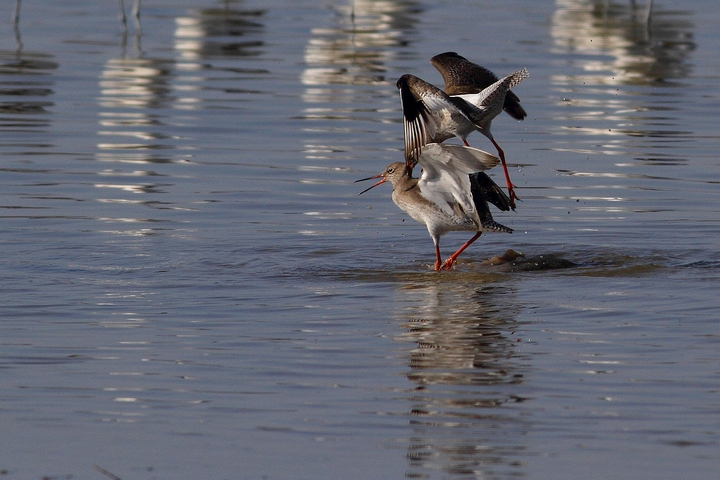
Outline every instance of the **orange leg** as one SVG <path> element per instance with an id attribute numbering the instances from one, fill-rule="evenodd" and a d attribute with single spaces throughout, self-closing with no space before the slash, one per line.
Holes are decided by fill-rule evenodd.
<path id="1" fill-rule="evenodd" d="M 481 236 L 482 232 L 478 232 L 452 255 L 446 260 L 442 266 L 442 269 L 447 270 L 451 269 L 455 261 L 459 255 L 475 241 Z M 438 263 L 439 261 L 439 250 L 437 251 L 438 257 Z"/>
<path id="2" fill-rule="evenodd" d="M 514 191 L 514 186 L 511 181 L 509 177 L 509 173 L 507 168 L 505 159 L 504 152 L 494 139 L 495 138 L 490 137 L 491 141 L 497 150 L 500 157 L 507 185 L 509 198 L 510 198 L 510 204 L 513 210 L 515 209 L 515 200 L 520 200 L 516 195 Z"/>
<path id="3" fill-rule="evenodd" d="M 441 266 L 441 256 L 439 246 L 437 242 L 435 245 L 436 257 L 435 268 L 434 266 L 435 271 L 439 271 Z"/>

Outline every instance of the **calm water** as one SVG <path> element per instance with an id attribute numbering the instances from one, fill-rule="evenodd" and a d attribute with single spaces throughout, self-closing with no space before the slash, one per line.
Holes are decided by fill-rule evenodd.
<path id="1" fill-rule="evenodd" d="M 648 27 L 642 6 L 620 1 L 355 1 L 353 17 L 350 1 L 143 1 L 142 34 L 131 26 L 123 40 L 115 2 L 25 0 L 18 32 L 12 31 L 10 4 L 0 14 L 0 233 L 0 470 L 5 479 L 103 479 L 95 464 L 124 479 L 508 479 L 708 479 L 720 476 L 720 212 L 718 142 L 720 11 L 703 1 L 656 2 Z M 532 76 L 515 89 L 530 116 L 522 123 L 501 115 L 492 128 L 508 158 L 521 202 L 516 213 L 495 215 L 516 234 L 484 236 L 463 255 L 455 272 L 431 272 L 434 255 L 430 236 L 391 202 L 389 187 L 360 195 L 354 182 L 401 158 L 402 131 L 395 79 L 409 72 L 441 85 L 429 57 L 453 49 L 503 75 L 526 66 Z M 510 248 L 539 259 L 551 255 L 577 263 L 575 268 L 529 271 L 485 267 L 481 262 Z M 446 255 L 470 235 L 452 234 L 442 238 Z M 473 135 L 471 145 L 493 151 L 486 138 Z"/>

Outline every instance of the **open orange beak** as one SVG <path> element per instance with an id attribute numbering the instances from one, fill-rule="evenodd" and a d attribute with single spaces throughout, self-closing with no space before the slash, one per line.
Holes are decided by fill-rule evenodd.
<path id="1" fill-rule="evenodd" d="M 359 193 L 359 195 L 361 195 L 366 192 L 379 185 L 386 182 L 386 179 L 384 173 L 373 176 L 357 180 L 353 183 L 356 183 L 373 179 L 382 178 L 380 181 L 372 185 L 366 189 Z"/>

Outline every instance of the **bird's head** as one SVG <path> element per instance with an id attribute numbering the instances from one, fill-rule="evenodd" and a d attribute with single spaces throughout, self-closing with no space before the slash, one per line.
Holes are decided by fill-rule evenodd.
<path id="1" fill-rule="evenodd" d="M 401 162 L 394 162 L 387 166 L 383 173 L 358 180 L 355 183 L 368 180 L 381 178 L 382 179 L 361 192 L 360 195 L 379 185 L 388 181 L 394 186 L 397 182 L 408 174 L 406 164 Z"/>

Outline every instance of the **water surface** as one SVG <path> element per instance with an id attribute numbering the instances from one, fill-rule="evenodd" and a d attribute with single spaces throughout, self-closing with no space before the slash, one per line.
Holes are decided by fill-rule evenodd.
<path id="1" fill-rule="evenodd" d="M 719 15 L 699 1 L 655 2 L 649 22 L 641 2 L 563 1 L 485 3 L 402 1 L 308 2 L 143 2 L 140 32 L 131 22 L 123 37 L 115 5 L 79 0 L 65 4 L 24 1 L 17 31 L 8 22 L 0 32 L 0 246 L 0 422 L 0 469 L 6 478 L 106 478 L 93 464 L 125 479 L 386 478 L 498 479 L 715 478 L 720 468 L 718 283 L 720 277 L 717 131 Z M 442 84 L 428 58 L 451 49 L 502 74 L 527 66 L 531 76 L 515 89 L 529 115 L 523 123 L 498 116 L 492 131 L 505 150 L 521 200 L 516 213 L 496 213 L 496 220 L 515 229 L 514 235 L 485 235 L 462 255 L 454 272 L 433 272 L 434 251 L 427 231 L 392 204 L 389 189 L 378 188 L 360 197 L 354 180 L 376 173 L 402 156 L 402 129 L 395 80 L 405 72 Z M 559 269 L 488 267 L 482 262 L 511 248 L 530 258 L 560 258 L 576 265 Z M 460 233 L 442 237 L 446 255 L 467 239 Z M 471 145 L 492 151 L 492 145 L 480 135 L 469 138 Z"/>

